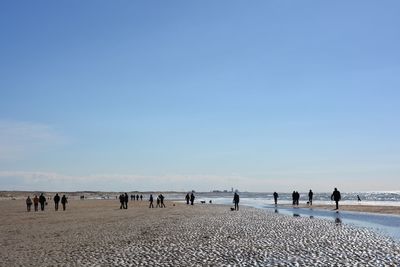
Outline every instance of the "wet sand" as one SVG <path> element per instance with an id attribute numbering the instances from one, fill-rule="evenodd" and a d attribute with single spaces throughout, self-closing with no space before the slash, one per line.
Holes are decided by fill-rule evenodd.
<path id="1" fill-rule="evenodd" d="M 366 229 L 357 228 L 324 220 L 285 216 L 251 208 L 242 207 L 239 212 L 230 211 L 228 206 L 208 205 L 209 204 L 189 206 L 179 203 L 166 203 L 167 208 L 148 209 L 148 201 L 130 202 L 128 210 L 120 210 L 118 201 L 112 200 L 71 200 L 65 212 L 61 211 L 55 212 L 51 202 L 44 212 L 25 212 L 24 200 L 2 200 L 0 204 L 1 215 L 0 220 L 0 266 L 237 266 L 335 266 L 339 265 L 380 266 L 400 266 L 400 243 Z"/>

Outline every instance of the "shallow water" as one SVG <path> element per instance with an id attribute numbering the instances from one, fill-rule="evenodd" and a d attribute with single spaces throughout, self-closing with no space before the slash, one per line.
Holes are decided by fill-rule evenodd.
<path id="1" fill-rule="evenodd" d="M 308 208 L 286 207 L 276 206 L 274 205 L 265 203 L 272 203 L 272 199 L 258 198 L 249 198 L 241 197 L 240 204 L 281 214 L 291 216 L 301 216 L 313 218 L 319 218 L 329 220 L 339 224 L 347 224 L 372 229 L 384 235 L 389 236 L 396 240 L 400 241 L 400 215 L 395 215 L 377 214 L 371 213 L 359 212 L 328 210 Z M 232 197 L 212 197 L 200 195 L 196 200 L 200 201 L 203 200 L 208 204 L 210 200 L 215 204 L 233 205 L 232 202 Z M 315 201 L 315 204 L 332 204 L 332 202 L 330 201 Z M 279 203 L 284 204 L 290 204 L 291 202 L 286 200 L 282 201 L 280 199 Z M 385 205 L 381 202 L 380 202 L 382 206 Z M 352 204 L 347 202 L 346 202 L 346 204 Z"/>

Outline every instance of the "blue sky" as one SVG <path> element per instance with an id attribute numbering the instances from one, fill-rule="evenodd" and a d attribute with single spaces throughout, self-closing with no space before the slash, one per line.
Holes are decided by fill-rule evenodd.
<path id="1" fill-rule="evenodd" d="M 136 1 L 9 1 L 0 3 L 0 188 L 28 190 L 192 190 L 205 191 L 235 187 L 243 191 L 285 191 L 300 190 L 331 191 L 334 186 L 346 191 L 371 190 L 400 190 L 400 126 L 398 122 L 400 115 L 400 22 L 398 1 L 348 1 L 328 2 L 306 1 Z"/>

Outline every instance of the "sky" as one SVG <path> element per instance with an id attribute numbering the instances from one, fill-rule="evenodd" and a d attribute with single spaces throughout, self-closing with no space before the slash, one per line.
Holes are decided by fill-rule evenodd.
<path id="1" fill-rule="evenodd" d="M 0 190 L 35 190 L 58 191 L 93 190 L 112 191 L 151 190 L 204 191 L 230 189 L 258 192 L 327 191 L 337 187 L 343 192 L 362 191 L 400 190 L 400 30 L 399 1 L 172 1 L 0 1 Z"/>

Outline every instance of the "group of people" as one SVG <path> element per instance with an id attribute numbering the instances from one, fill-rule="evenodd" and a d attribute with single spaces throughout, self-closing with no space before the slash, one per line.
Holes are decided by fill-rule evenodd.
<path id="1" fill-rule="evenodd" d="M 190 196 L 188 192 L 185 198 L 186 200 L 186 204 L 189 205 L 189 201 L 191 205 L 195 205 L 194 204 L 195 197 L 193 192 L 191 192 Z"/>
<path id="2" fill-rule="evenodd" d="M 161 194 L 157 196 L 156 203 L 157 203 L 156 208 L 158 207 L 163 208 L 165 208 L 166 207 L 164 203 L 164 199 L 165 197 Z M 154 203 L 154 199 L 152 194 L 150 194 L 149 203 L 149 208 L 154 208 L 153 201 Z"/>
<path id="3" fill-rule="evenodd" d="M 131 197 L 131 201 L 136 201 L 134 200 L 138 201 L 140 197 L 140 199 L 142 202 L 143 198 L 143 195 L 138 196 L 140 195 L 137 194 L 136 196 L 133 194 L 131 194 L 130 199 Z"/>
<path id="4" fill-rule="evenodd" d="M 331 200 L 335 201 L 336 206 L 336 210 L 339 209 L 339 201 L 341 200 L 341 196 L 340 191 L 337 190 L 337 188 L 334 188 L 334 190 L 331 196 Z M 292 196 L 292 204 L 298 206 L 299 204 L 300 195 L 297 191 L 293 191 Z M 307 204 L 312 206 L 314 193 L 310 188 L 308 195 L 308 200 Z M 274 192 L 273 195 L 275 205 L 277 205 L 278 198 L 279 196 L 277 192 Z M 362 201 L 361 200 L 357 194 L 358 201 Z"/>
<path id="5" fill-rule="evenodd" d="M 120 205 L 120 209 L 128 209 L 128 205 L 129 197 L 127 193 L 122 193 L 124 194 L 120 194 L 119 197 Z"/>
<path id="6" fill-rule="evenodd" d="M 46 204 L 47 206 L 47 202 L 46 198 L 42 192 L 39 197 L 36 194 L 32 200 L 29 195 L 26 200 L 27 211 L 30 212 L 31 210 L 32 205 L 34 205 L 34 211 L 38 211 L 38 207 L 40 203 L 40 207 L 41 211 L 44 211 Z M 64 194 L 60 199 L 60 197 L 57 192 L 57 194 L 53 198 L 55 206 L 55 211 L 58 211 L 60 200 L 62 205 L 64 211 L 66 210 L 67 198 Z"/>

